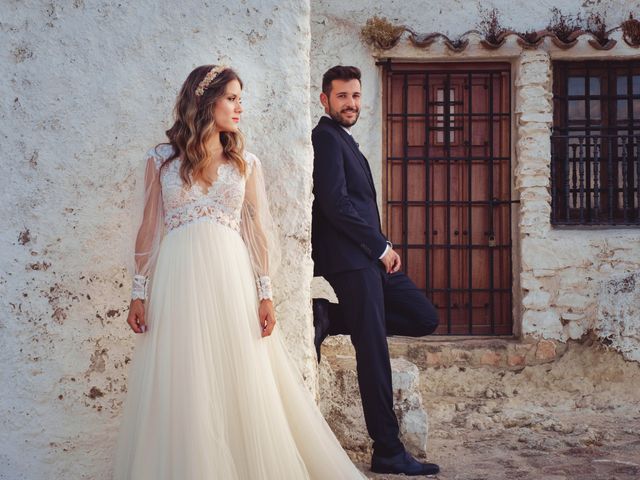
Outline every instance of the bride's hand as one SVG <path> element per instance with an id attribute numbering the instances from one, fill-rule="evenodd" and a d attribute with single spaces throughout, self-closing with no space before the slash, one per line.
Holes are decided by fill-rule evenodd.
<path id="1" fill-rule="evenodd" d="M 260 301 L 259 310 L 259 316 L 261 328 L 261 333 L 263 337 L 269 336 L 272 332 L 275 326 L 276 321 L 274 308 L 271 300 L 266 299 Z"/>
<path id="2" fill-rule="evenodd" d="M 145 309 L 143 300 L 139 299 L 133 299 L 130 304 L 129 313 L 127 320 L 127 322 L 131 328 L 135 333 L 142 333 L 146 332 L 147 328 L 145 318 Z"/>

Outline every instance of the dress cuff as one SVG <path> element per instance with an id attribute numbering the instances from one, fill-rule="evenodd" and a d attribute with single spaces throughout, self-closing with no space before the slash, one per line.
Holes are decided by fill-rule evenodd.
<path id="1" fill-rule="evenodd" d="M 269 276 L 261 276 L 256 280 L 258 295 L 259 299 L 262 300 L 267 299 L 272 300 L 273 297 L 271 285 L 271 281 Z"/>
<path id="2" fill-rule="evenodd" d="M 143 275 L 134 275 L 133 279 L 132 296 L 131 294 L 132 299 L 139 299 L 146 300 L 148 292 L 148 277 Z"/>

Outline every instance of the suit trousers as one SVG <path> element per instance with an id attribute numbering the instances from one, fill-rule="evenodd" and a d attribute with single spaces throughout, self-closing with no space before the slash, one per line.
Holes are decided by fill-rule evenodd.
<path id="1" fill-rule="evenodd" d="M 402 271 L 387 275 L 381 262 L 372 262 L 367 268 L 324 276 L 333 288 L 340 304 L 329 304 L 329 335 L 350 334 L 356 354 L 358 381 L 368 433 L 373 440 L 374 453 L 381 456 L 391 456 L 403 451 L 404 447 L 399 439 L 398 421 L 394 412 L 390 361 L 386 335 L 422 336 L 430 334 L 438 327 L 438 314 L 429 300 Z"/>

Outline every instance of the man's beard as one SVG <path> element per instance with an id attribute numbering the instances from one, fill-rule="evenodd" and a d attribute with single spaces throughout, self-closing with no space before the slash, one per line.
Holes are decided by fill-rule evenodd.
<path id="1" fill-rule="evenodd" d="M 339 112 L 330 108 L 329 114 L 332 119 L 341 125 L 348 128 L 354 125 L 357 121 L 359 117 L 359 110 L 353 109 L 344 109 Z M 356 114 L 354 120 L 349 120 L 343 117 L 343 113 L 350 112 L 350 111 Z"/>

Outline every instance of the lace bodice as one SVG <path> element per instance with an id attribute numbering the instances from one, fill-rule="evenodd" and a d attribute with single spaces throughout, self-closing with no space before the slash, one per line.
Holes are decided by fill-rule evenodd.
<path id="1" fill-rule="evenodd" d="M 239 233 L 247 246 L 254 269 L 260 298 L 271 298 L 269 271 L 269 248 L 271 232 L 267 231 L 271 220 L 265 195 L 260 160 L 254 155 L 245 151 L 246 174 L 242 175 L 233 163 L 226 163 L 219 166 L 216 179 L 210 187 L 205 188 L 192 181 L 188 187 L 180 176 L 181 159 L 175 159 L 161 168 L 162 164 L 173 154 L 173 146 L 163 144 L 147 152 L 145 179 L 145 206 L 143 219 L 136 241 L 136 272 L 133 291 L 133 298 L 147 298 L 146 288 L 160 242 L 164 234 L 200 221 L 212 221 L 230 228 Z"/>
<path id="2" fill-rule="evenodd" d="M 245 194 L 245 186 L 246 180 L 233 164 L 223 164 L 218 168 L 216 181 L 207 189 L 193 182 L 190 188 L 185 186 L 179 174 L 180 160 L 174 160 L 162 169 L 160 178 L 163 202 L 164 224 L 167 232 L 198 220 L 209 219 L 240 232 L 241 212 Z M 155 166 L 159 169 L 162 163 L 173 151 L 171 146 L 162 145 L 161 156 L 154 158 Z M 251 176 L 251 170 L 257 158 L 248 152 L 245 156 L 248 169 L 247 176 Z"/>

